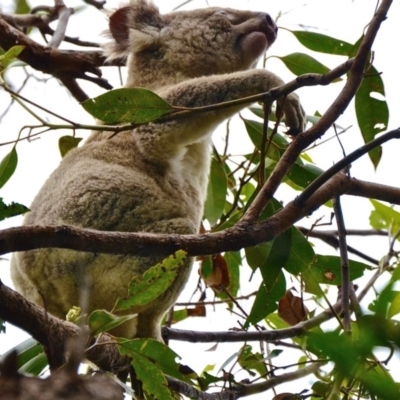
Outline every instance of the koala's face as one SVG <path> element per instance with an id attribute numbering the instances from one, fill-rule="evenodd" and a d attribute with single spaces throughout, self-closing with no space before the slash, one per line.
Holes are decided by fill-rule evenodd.
<path id="1" fill-rule="evenodd" d="M 196 69 L 204 75 L 224 73 L 248 69 L 254 66 L 259 59 L 276 39 L 277 31 L 277 26 L 268 14 L 261 12 L 240 11 L 231 9 L 212 8 L 185 12 L 172 13 L 164 16 L 165 26 L 160 32 L 159 45 L 166 62 L 176 64 L 177 68 Z"/>
<path id="2" fill-rule="evenodd" d="M 115 41 L 108 49 L 109 58 L 124 55 L 131 55 L 137 60 L 138 64 L 156 69 L 169 70 L 187 77 L 192 77 L 233 72 L 252 68 L 275 40 L 277 33 L 277 26 L 269 15 L 263 12 L 240 11 L 231 9 L 213 8 L 177 12 L 161 15 L 153 3 L 146 0 L 131 0 L 131 5 L 117 10 L 110 18 L 110 31 Z"/>

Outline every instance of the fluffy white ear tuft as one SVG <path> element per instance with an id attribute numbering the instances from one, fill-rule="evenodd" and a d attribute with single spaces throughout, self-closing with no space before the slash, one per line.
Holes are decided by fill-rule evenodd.
<path id="1" fill-rule="evenodd" d="M 129 39 L 131 52 L 139 52 L 144 50 L 156 44 L 157 40 L 159 36 L 159 31 L 155 29 L 147 29 L 143 31 L 136 29 L 130 29 Z"/>

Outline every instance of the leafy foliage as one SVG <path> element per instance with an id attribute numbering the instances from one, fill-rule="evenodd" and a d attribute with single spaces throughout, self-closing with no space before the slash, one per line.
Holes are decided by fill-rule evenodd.
<path id="1" fill-rule="evenodd" d="M 0 74 L 2 74 L 7 68 L 16 58 L 23 50 L 25 46 L 18 45 L 11 48 L 6 52 L 4 54 L 0 54 Z"/>
<path id="2" fill-rule="evenodd" d="M 20 215 L 25 213 L 30 210 L 29 209 L 23 205 L 16 203 L 12 202 L 12 203 L 8 205 L 4 203 L 3 199 L 0 196 L 0 221 L 4 220 L 4 219 Z"/>

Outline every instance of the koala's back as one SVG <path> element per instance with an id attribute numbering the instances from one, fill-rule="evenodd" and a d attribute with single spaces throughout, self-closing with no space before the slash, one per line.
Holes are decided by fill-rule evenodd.
<path id="1" fill-rule="evenodd" d="M 197 233 L 200 216 L 199 200 L 195 190 L 188 191 L 187 184 L 169 170 L 168 166 L 146 160 L 137 149 L 133 134 L 129 132 L 122 134 L 115 140 L 93 140 L 68 155 L 49 178 L 36 197 L 24 222 L 25 225 L 55 225 L 66 224 L 106 231 L 175 233 L 180 234 Z M 160 257 L 134 257 L 88 253 L 62 249 L 40 249 L 14 254 L 12 276 L 16 287 L 25 296 L 36 303 L 47 307 L 48 311 L 62 319 L 73 305 L 79 305 L 81 288 L 84 281 L 88 282 L 91 294 L 88 299 L 89 309 L 112 309 L 117 299 L 126 296 L 129 281 L 160 261 Z M 161 318 L 186 282 L 191 267 L 186 264 L 176 282 L 164 296 L 163 302 L 157 306 Z M 125 336 L 132 336 L 133 327 L 129 327 L 129 334 L 124 329 L 120 333 Z M 143 336 L 155 336 L 150 333 Z"/>

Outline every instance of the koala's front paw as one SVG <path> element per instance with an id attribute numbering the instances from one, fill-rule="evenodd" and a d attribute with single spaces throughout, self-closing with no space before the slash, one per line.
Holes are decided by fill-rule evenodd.
<path id="1" fill-rule="evenodd" d="M 289 129 L 286 134 L 293 136 L 297 135 L 305 130 L 306 122 L 306 114 L 300 102 L 298 95 L 294 93 L 291 93 L 284 99 L 278 101 L 278 110 L 281 110 L 283 105 L 283 113 L 284 111 L 286 121 L 285 122 Z"/>

